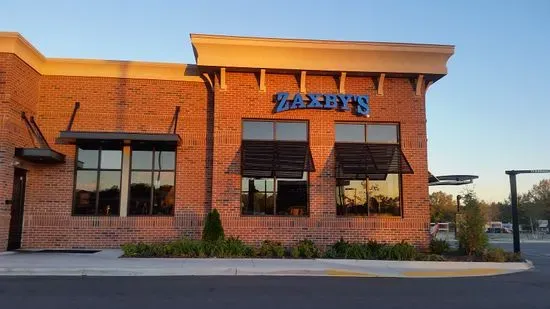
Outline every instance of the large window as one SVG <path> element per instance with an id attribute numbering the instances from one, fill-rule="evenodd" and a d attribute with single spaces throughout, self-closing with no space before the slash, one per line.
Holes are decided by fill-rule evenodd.
<path id="1" fill-rule="evenodd" d="M 287 175 L 279 172 L 279 176 L 269 177 L 242 177 L 241 192 L 241 206 L 242 214 L 247 215 L 278 215 L 301 216 L 308 215 L 308 173 L 304 171 L 299 173 L 293 172 Z M 290 122 L 283 121 L 279 122 L 267 121 L 244 121 L 242 134 L 243 140 L 264 141 L 284 141 L 307 142 L 308 138 L 308 130 L 306 122 Z M 271 174 L 272 171 L 265 171 Z"/>
<path id="2" fill-rule="evenodd" d="M 164 149 L 159 147 L 147 146 L 137 146 L 132 148 L 131 157 L 130 188 L 128 215 L 172 215 L 174 211 L 175 197 L 174 185 L 175 181 L 175 151 L 172 149 Z"/>
<path id="3" fill-rule="evenodd" d="M 75 186 L 75 193 L 74 214 L 79 215 L 119 215 L 122 165 L 122 146 L 118 144 L 109 145 L 105 144 L 103 145 L 82 145 L 77 148 L 77 168 Z"/>
<path id="4" fill-rule="evenodd" d="M 370 215 L 401 216 L 401 174 L 389 173 L 384 174 L 371 174 L 363 179 L 354 179 L 338 178 L 336 181 L 336 203 L 337 215 L 341 216 L 348 215 L 366 216 Z M 347 143 L 388 144 L 399 144 L 399 127 L 395 124 L 374 124 L 340 123 L 335 126 L 336 132 L 336 142 Z"/>

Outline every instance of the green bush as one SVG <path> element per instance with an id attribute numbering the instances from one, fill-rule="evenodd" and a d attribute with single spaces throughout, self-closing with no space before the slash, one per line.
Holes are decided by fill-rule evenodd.
<path id="1" fill-rule="evenodd" d="M 257 255 L 264 257 L 280 258 L 284 257 L 285 253 L 285 249 L 280 242 L 271 241 L 267 240 L 264 240 L 261 244 L 260 248 L 257 251 Z"/>
<path id="2" fill-rule="evenodd" d="M 202 240 L 207 241 L 216 241 L 224 239 L 224 231 L 218 210 L 214 209 L 210 212 L 209 212 L 205 220 L 204 228 L 203 229 Z"/>
<path id="3" fill-rule="evenodd" d="M 357 243 L 353 243 L 348 246 L 348 247 L 345 253 L 344 258 L 349 259 L 369 259 L 373 258 L 376 253 L 372 252 L 368 246 L 368 245 Z"/>
<path id="4" fill-rule="evenodd" d="M 379 259 L 394 260 L 414 260 L 417 254 L 416 248 L 412 245 L 403 241 L 393 245 L 387 245 L 381 248 L 380 253 L 378 257 Z"/>
<path id="5" fill-rule="evenodd" d="M 459 246 L 466 254 L 470 255 L 482 253 L 487 245 L 487 236 L 485 233 L 485 220 L 481 210 L 481 206 L 474 193 L 470 192 L 464 197 L 465 206 L 461 212 L 458 222 L 458 232 L 457 234 L 459 242 Z"/>
<path id="6" fill-rule="evenodd" d="M 506 252 L 506 261 L 509 262 L 523 262 L 524 260 L 521 254 L 519 253 L 510 252 Z"/>
<path id="7" fill-rule="evenodd" d="M 313 241 L 306 239 L 304 239 L 291 249 L 291 256 L 294 258 L 316 258 L 320 257 L 321 254 L 319 248 L 315 245 Z"/>
<path id="8" fill-rule="evenodd" d="M 431 253 L 440 255 L 448 252 L 450 247 L 448 242 L 445 240 L 441 240 L 434 238 L 433 238 L 430 243 L 430 251 Z"/>
<path id="9" fill-rule="evenodd" d="M 483 261 L 488 262 L 505 262 L 506 260 L 506 252 L 501 248 L 488 248 L 483 251 L 482 256 Z"/>

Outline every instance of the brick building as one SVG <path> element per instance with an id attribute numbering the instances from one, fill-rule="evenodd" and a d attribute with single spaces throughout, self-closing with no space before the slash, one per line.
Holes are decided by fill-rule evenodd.
<path id="1" fill-rule="evenodd" d="M 423 246 L 429 241 L 429 214 L 425 94 L 428 87 L 446 74 L 446 63 L 455 47 L 437 45 L 251 38 L 205 35 L 191 35 L 197 65 L 119 61 L 46 58 L 19 34 L 0 32 L 0 250 L 23 248 L 94 248 L 115 247 L 130 241 L 164 241 L 182 237 L 200 237 L 204 215 L 214 207 L 220 212 L 226 233 L 252 243 L 267 239 L 278 240 L 288 243 L 306 238 L 325 244 L 344 238 L 356 241 L 371 239 L 392 242 L 404 240 Z"/>

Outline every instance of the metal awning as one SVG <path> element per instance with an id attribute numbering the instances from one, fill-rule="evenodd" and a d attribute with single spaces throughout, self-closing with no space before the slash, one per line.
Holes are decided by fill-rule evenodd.
<path id="1" fill-rule="evenodd" d="M 61 131 L 56 140 L 56 144 L 75 144 L 81 141 L 141 141 L 156 142 L 179 143 L 180 139 L 179 134 L 167 133 L 166 134 L 160 133 L 141 133 L 119 132 L 101 132 L 79 131 Z"/>
<path id="2" fill-rule="evenodd" d="M 428 182 L 429 186 L 446 185 L 464 185 L 473 183 L 473 179 L 478 179 L 479 177 L 475 175 L 450 175 L 434 176 L 433 174 L 429 173 L 429 180 Z"/>
<path id="3" fill-rule="evenodd" d="M 302 178 L 305 171 L 310 172 L 315 170 L 309 146 L 307 142 L 284 141 L 249 141 L 242 141 L 241 150 L 241 175 L 245 177 L 264 178 L 270 177 L 291 178 L 297 179 Z"/>
<path id="4" fill-rule="evenodd" d="M 15 156 L 29 162 L 44 164 L 62 163 L 65 162 L 65 155 L 51 149 L 41 148 L 15 148 Z"/>
<path id="5" fill-rule="evenodd" d="M 52 149 L 42 133 L 33 116 L 28 119 L 24 111 L 21 116 L 30 134 L 33 143 L 36 147 L 17 147 L 16 146 L 14 156 L 26 161 L 41 164 L 46 164 L 65 163 L 65 155 Z"/>
<path id="6" fill-rule="evenodd" d="M 391 144 L 377 144 L 355 143 L 335 143 L 336 170 L 336 177 L 343 179 L 364 179 L 369 178 L 373 180 L 381 180 L 385 179 L 387 174 L 410 174 L 414 173 L 399 145 Z"/>
<path id="7" fill-rule="evenodd" d="M 176 106 L 174 114 L 167 133 L 156 133 L 134 132 L 114 132 L 92 131 L 73 131 L 72 128 L 77 112 L 80 107 L 80 102 L 75 102 L 74 108 L 70 118 L 66 131 L 61 131 L 59 135 L 56 139 L 56 144 L 73 144 L 91 142 L 122 142 L 126 143 L 135 142 L 150 142 L 179 144 L 180 138 L 176 132 L 180 107 Z"/>

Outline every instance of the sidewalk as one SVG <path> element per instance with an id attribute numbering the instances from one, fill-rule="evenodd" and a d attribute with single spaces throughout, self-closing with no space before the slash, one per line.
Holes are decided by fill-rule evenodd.
<path id="1" fill-rule="evenodd" d="M 461 277 L 499 275 L 524 271 L 533 267 L 531 263 L 489 263 L 385 261 L 324 259 L 306 260 L 282 259 L 196 259 L 118 258 L 123 253 L 119 250 L 104 250 L 93 254 L 71 253 L 61 253 L 21 252 L 0 254 L 0 276 L 187 276 L 212 276 L 216 275 L 225 276 L 233 275 L 244 276 L 250 275 L 265 276 L 333 276 L 356 277 L 400 277 L 404 278 L 413 277 Z"/>

